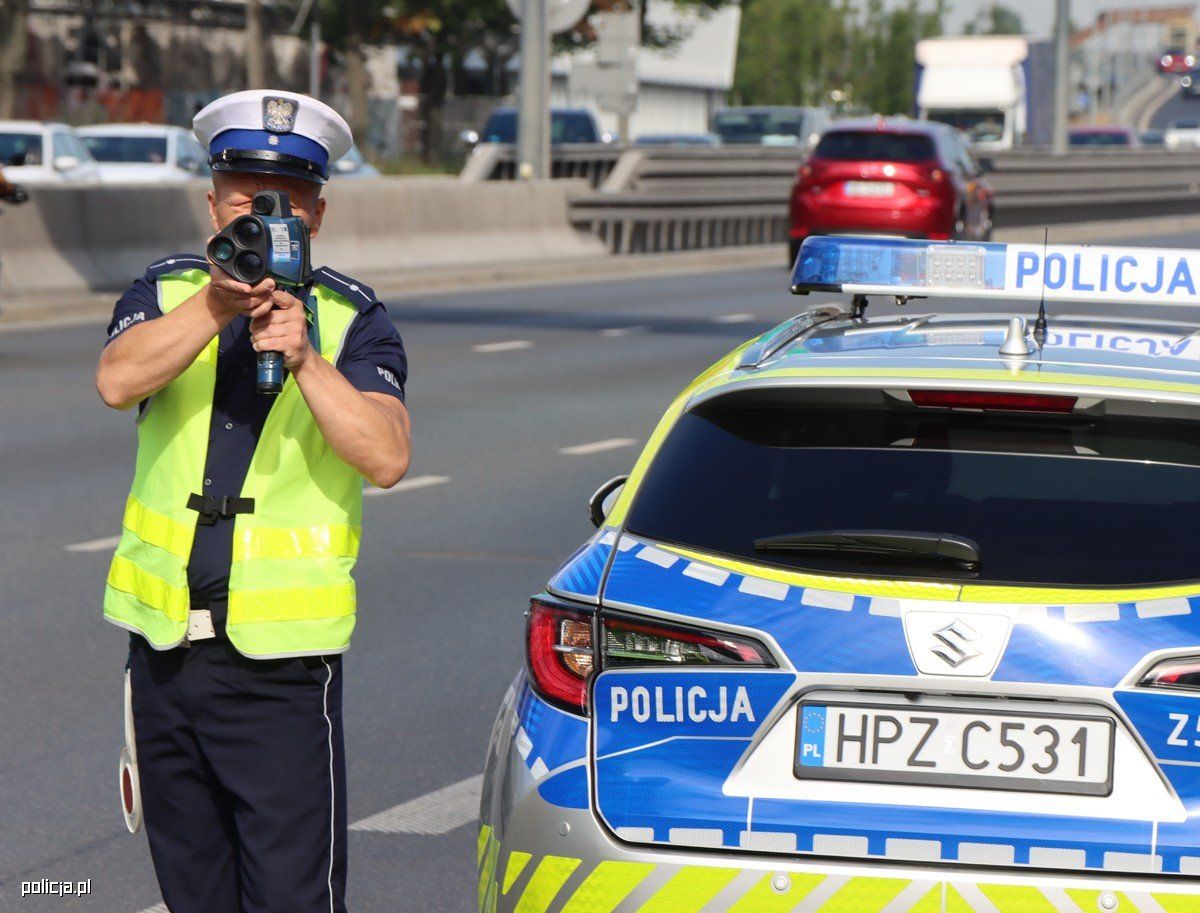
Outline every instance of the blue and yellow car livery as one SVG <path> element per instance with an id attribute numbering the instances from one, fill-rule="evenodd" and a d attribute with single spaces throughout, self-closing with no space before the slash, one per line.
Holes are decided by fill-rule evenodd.
<path id="1" fill-rule="evenodd" d="M 480 913 L 1114 913 L 1200 913 L 1200 549 L 1200 325 L 1144 316 L 1147 305 L 1199 305 L 1200 256 L 1192 252 L 813 238 L 800 249 L 792 289 L 850 295 L 850 306 L 822 304 L 739 348 L 702 373 L 669 407 L 627 479 L 601 489 L 593 511 L 601 526 L 533 599 L 527 619 L 527 662 L 504 698 L 489 745 L 477 850 Z M 1045 321 L 1001 314 L 865 316 L 869 300 L 940 296 L 1044 301 Z M 1122 317 L 1060 317 L 1063 302 L 1115 303 Z"/>

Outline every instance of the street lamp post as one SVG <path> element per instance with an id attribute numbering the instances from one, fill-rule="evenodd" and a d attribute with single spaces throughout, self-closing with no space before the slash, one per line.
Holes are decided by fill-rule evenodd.
<path id="1" fill-rule="evenodd" d="M 542 180 L 549 177 L 550 148 L 549 137 L 549 56 L 550 33 L 547 8 L 549 0 L 522 0 L 520 43 L 520 88 L 517 139 L 518 143 L 518 178 L 525 180 Z"/>
<path id="2" fill-rule="evenodd" d="M 1070 76 L 1069 35 L 1070 29 L 1069 0 L 1056 0 L 1055 36 L 1055 95 L 1054 118 L 1052 141 L 1052 154 L 1058 156 L 1066 155 L 1068 147 L 1067 132 L 1071 80 Z"/>

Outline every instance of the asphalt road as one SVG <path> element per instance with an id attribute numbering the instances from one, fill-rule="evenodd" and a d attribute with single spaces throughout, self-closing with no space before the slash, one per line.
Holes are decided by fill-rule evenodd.
<path id="1" fill-rule="evenodd" d="M 1174 119 L 1183 117 L 1200 118 L 1200 98 L 1187 96 L 1180 90 L 1163 103 L 1151 117 L 1150 126 L 1155 129 L 1166 129 Z"/>
<path id="2" fill-rule="evenodd" d="M 735 344 L 815 302 L 788 296 L 783 268 L 438 296 L 396 301 L 390 308 L 409 346 L 415 454 L 406 489 L 367 500 L 364 542 L 359 567 L 361 618 L 344 670 L 351 822 L 448 787 L 459 805 L 479 773 L 494 712 L 522 657 L 521 614 L 555 567 L 589 532 L 585 499 L 603 481 L 628 469 L 662 409 L 687 381 Z M 125 834 L 115 794 L 125 636 L 99 619 L 103 578 L 132 472 L 133 418 L 103 408 L 91 387 L 91 373 L 104 333 L 95 326 L 0 334 L 0 685 L 0 911 L 62 910 L 137 913 L 157 904 L 158 895 L 144 839 Z M 468 913 L 474 906 L 474 827 L 436 801 L 445 834 L 351 831 L 349 897 L 351 910 Z M 18 897 L 22 880 L 92 879 L 91 897 L 67 900 Z M 1195 247 L 1200 238 L 1129 239 L 1138 243 Z"/>

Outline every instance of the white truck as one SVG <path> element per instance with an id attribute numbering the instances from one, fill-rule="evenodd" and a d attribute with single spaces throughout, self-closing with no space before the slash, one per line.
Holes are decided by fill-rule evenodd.
<path id="1" fill-rule="evenodd" d="M 983 153 L 1007 150 L 1022 144 L 1042 145 L 1049 143 L 1053 112 L 1054 58 L 1051 41 L 1020 36 L 964 36 L 923 39 L 916 45 L 916 102 L 918 118 L 948 123 L 964 131 L 975 150 Z"/>

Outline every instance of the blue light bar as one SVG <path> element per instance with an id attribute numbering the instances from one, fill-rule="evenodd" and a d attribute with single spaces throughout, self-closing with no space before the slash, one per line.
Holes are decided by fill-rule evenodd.
<path id="1" fill-rule="evenodd" d="M 943 242 L 868 237 L 816 236 L 804 240 L 794 266 L 791 285 L 793 293 L 826 292 L 886 296 L 990 298 L 1059 301 L 1183 305 L 1200 306 L 1200 252 L 1169 249 L 1092 247 L 1030 244 L 1005 244 L 961 241 Z"/>

